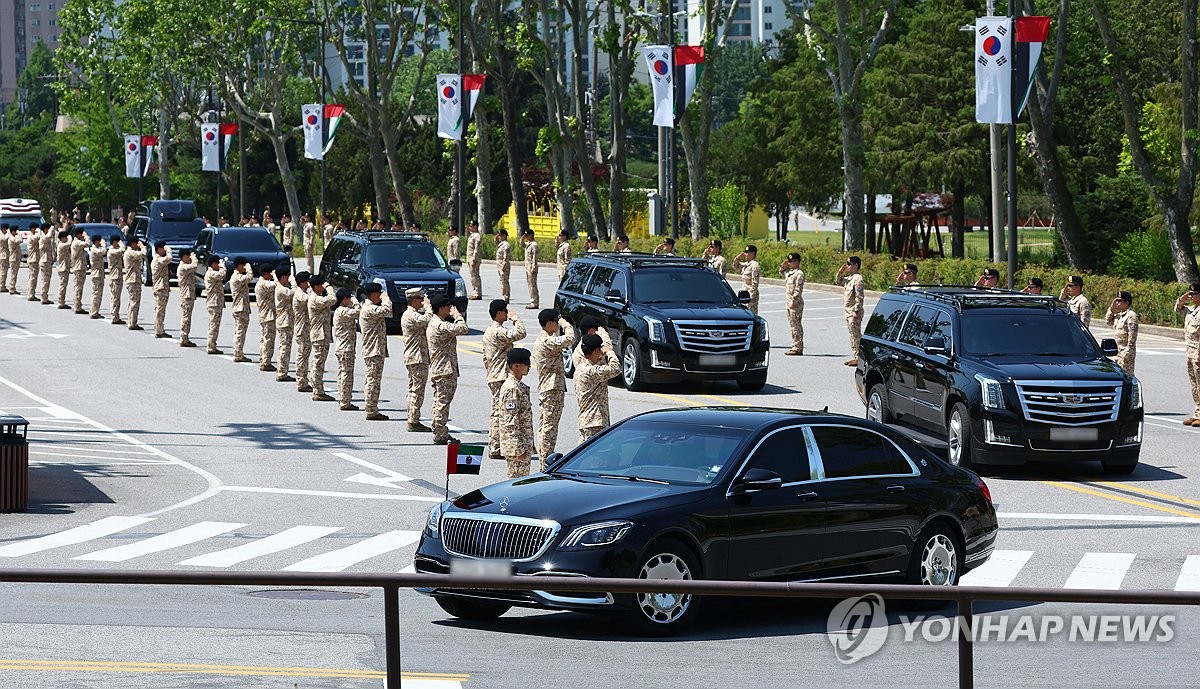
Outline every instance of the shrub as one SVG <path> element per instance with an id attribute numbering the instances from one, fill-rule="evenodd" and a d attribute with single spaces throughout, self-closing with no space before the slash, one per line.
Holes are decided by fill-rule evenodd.
<path id="1" fill-rule="evenodd" d="M 1115 251 L 1108 271 L 1119 276 L 1141 280 L 1154 280 L 1168 282 L 1174 278 L 1174 269 L 1169 241 L 1164 232 L 1160 230 L 1144 230 L 1130 234 L 1122 240 Z"/>

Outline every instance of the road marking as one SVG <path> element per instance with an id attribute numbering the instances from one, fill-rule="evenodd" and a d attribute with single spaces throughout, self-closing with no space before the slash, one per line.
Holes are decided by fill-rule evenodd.
<path id="1" fill-rule="evenodd" d="M 712 395 L 702 395 L 697 396 L 735 406 L 749 406 L 746 402 L 739 401 L 724 397 Z"/>
<path id="2" fill-rule="evenodd" d="M 117 456 L 106 456 L 52 452 L 29 451 L 29 455 L 35 455 L 68 458 L 78 458 L 100 460 L 106 463 L 112 462 L 113 463 L 145 464 L 168 465 L 172 463 L 159 459 L 142 459 L 140 460 L 127 457 Z M 37 460 L 42 463 L 48 463 L 44 460 Z"/>
<path id="3" fill-rule="evenodd" d="M 444 499 L 439 497 L 389 494 L 355 493 L 319 490 L 274 488 L 250 486 L 223 486 L 217 491 L 241 492 L 292 495 L 302 495 L 318 497 L 331 497 L 364 499 L 414 501 L 440 503 Z"/>
<path id="4" fill-rule="evenodd" d="M 1200 555 L 1189 555 L 1186 559 L 1178 578 L 1174 590 L 1179 591 L 1200 591 Z"/>
<path id="5" fill-rule="evenodd" d="M 962 576 L 960 584 L 970 586 L 995 587 L 1008 587 L 1031 558 L 1033 551 L 1004 550 L 996 550 L 984 565 Z"/>
<path id="6" fill-rule="evenodd" d="M 284 568 L 285 571 L 315 572 L 338 572 L 367 559 L 388 553 L 415 543 L 419 540 L 420 532 L 416 531 L 396 530 L 373 536 L 353 545 L 306 559 Z"/>
<path id="7" fill-rule="evenodd" d="M 111 562 L 122 562 L 138 557 L 163 551 L 201 541 L 249 525 L 242 523 L 214 522 L 204 521 L 146 539 L 93 552 L 73 558 L 77 560 Z"/>
<path id="8" fill-rule="evenodd" d="M 94 522 L 69 529 L 64 531 L 14 543 L 0 547 L 0 557 L 16 557 L 48 550 L 82 543 L 117 533 L 155 520 L 148 517 L 113 516 L 103 518 Z"/>
<path id="9" fill-rule="evenodd" d="M 1118 482 L 1101 482 L 1099 485 L 1110 486 L 1126 490 L 1190 505 L 1200 506 L 1200 501 L 1190 499 L 1179 496 L 1163 493 L 1140 487 Z"/>
<path id="10" fill-rule="evenodd" d="M 1118 590 L 1136 556 L 1132 553 L 1086 553 L 1068 578 L 1063 588 L 1071 589 Z"/>
<path id="11" fill-rule="evenodd" d="M 93 452 L 99 452 L 117 454 L 152 455 L 154 453 L 136 451 L 127 449 L 115 450 L 102 449 L 99 447 L 81 447 L 63 444 L 57 441 L 42 441 L 32 440 L 30 446 L 35 447 L 60 448 L 70 450 Z"/>
<path id="12" fill-rule="evenodd" d="M 381 466 L 359 459 L 346 453 L 336 452 L 333 455 L 384 475 L 383 478 L 362 473 L 343 479 L 347 481 L 375 485 L 384 487 L 402 489 L 401 485 L 397 486 L 392 482 L 405 482 L 412 481 L 412 478 Z"/>
<path id="13" fill-rule="evenodd" d="M 415 564 L 411 564 L 401 569 L 398 573 L 405 574 L 415 574 L 416 572 L 415 568 Z"/>
<path id="14" fill-rule="evenodd" d="M 1142 507 L 1153 510 L 1170 514 L 1198 519 L 1200 516 L 1195 513 L 1162 506 L 1142 500 L 1133 499 L 1118 495 L 1114 495 L 1091 489 L 1062 482 L 1052 481 L 1043 481 L 1045 484 L 1115 501 Z"/>
<path id="15" fill-rule="evenodd" d="M 1063 513 L 1010 513 L 1000 512 L 997 517 L 1005 519 L 1047 520 L 1072 521 L 1096 521 L 1146 523 L 1173 523 L 1200 524 L 1200 517 L 1193 516 L 1185 517 L 1173 517 L 1111 514 Z"/>
<path id="16" fill-rule="evenodd" d="M 209 567 L 228 567 L 251 559 L 278 552 L 313 541 L 341 530 L 343 527 L 327 527 L 302 525 L 238 546 L 191 558 L 178 563 L 180 565 L 187 565 Z"/>
<path id="17" fill-rule="evenodd" d="M 290 676 L 375 679 L 384 677 L 385 673 L 381 671 L 307 667 L 275 667 L 146 662 L 128 661 L 52 660 L 6 659 L 0 658 L 0 668 L 18 670 L 161 673 L 215 674 L 247 676 Z M 429 689 L 439 689 L 446 686 L 461 687 L 459 683 L 469 681 L 470 675 L 462 674 L 418 673 L 403 673 L 402 678 L 407 686 Z"/>
<path id="18" fill-rule="evenodd" d="M 650 395 L 671 401 L 678 402 L 690 407 L 700 406 L 701 403 L 681 397 L 667 394 L 650 392 Z"/>

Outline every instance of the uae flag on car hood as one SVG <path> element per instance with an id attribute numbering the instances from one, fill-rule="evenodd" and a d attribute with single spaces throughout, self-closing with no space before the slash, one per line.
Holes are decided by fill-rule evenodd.
<path id="1" fill-rule="evenodd" d="M 484 445 L 450 444 L 447 447 L 447 474 L 479 474 L 484 452 Z"/>
<path id="2" fill-rule="evenodd" d="M 674 47 L 674 119 L 677 124 L 682 119 L 687 105 L 702 75 L 704 66 L 704 46 L 679 45 Z"/>

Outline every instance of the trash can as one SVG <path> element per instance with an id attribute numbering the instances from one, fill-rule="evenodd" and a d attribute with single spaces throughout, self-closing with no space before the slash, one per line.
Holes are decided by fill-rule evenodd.
<path id="1" fill-rule="evenodd" d="M 24 511 L 28 505 L 28 444 L 27 437 L 28 421 L 22 417 L 11 415 L 0 415 L 0 513 Z"/>

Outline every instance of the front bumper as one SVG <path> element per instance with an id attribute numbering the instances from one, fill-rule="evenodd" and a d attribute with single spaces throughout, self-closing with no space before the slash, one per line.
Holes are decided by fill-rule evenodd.
<path id="1" fill-rule="evenodd" d="M 642 376 L 645 381 L 652 384 L 665 384 L 696 380 L 747 381 L 765 380 L 768 373 L 770 342 L 753 342 L 749 350 L 734 354 L 716 355 L 706 355 L 684 350 L 671 343 L 659 343 L 642 341 Z M 707 358 L 712 356 L 724 357 L 720 359 Z"/>
<path id="2" fill-rule="evenodd" d="M 972 420 L 972 444 L 975 461 L 981 464 L 1018 465 L 1031 461 L 1065 462 L 1088 461 L 1102 461 L 1120 464 L 1136 462 L 1140 454 L 1144 412 L 1140 409 L 1122 414 L 1116 421 L 1084 426 L 1058 426 L 1026 420 L 1020 413 L 1007 410 L 987 410 Z M 1094 428 L 1095 437 L 1068 439 L 1051 436 L 1060 429 L 1088 433 Z"/>

